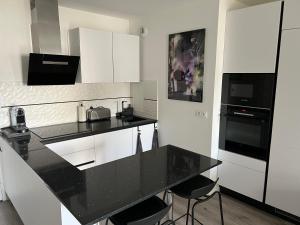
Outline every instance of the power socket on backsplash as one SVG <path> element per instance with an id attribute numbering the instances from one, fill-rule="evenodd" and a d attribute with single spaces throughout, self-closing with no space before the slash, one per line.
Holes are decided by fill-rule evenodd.
<path id="1" fill-rule="evenodd" d="M 207 119 L 208 117 L 208 113 L 203 111 L 196 110 L 194 113 L 194 115 L 195 117 Z"/>

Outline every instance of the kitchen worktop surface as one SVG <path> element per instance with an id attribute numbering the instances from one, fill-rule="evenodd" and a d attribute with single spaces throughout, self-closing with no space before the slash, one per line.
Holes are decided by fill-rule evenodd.
<path id="1" fill-rule="evenodd" d="M 114 117 L 110 118 L 112 119 L 90 122 L 78 123 L 78 122 L 62 124 L 42 127 L 35 128 L 29 129 L 34 133 L 46 142 L 56 141 L 60 141 L 77 138 L 109 132 L 124 129 L 155 123 L 157 122 L 157 120 L 145 118 L 143 120 L 134 122 L 128 122 L 124 120 Z"/>
<path id="2" fill-rule="evenodd" d="M 6 139 L 3 135 L 2 137 L 40 178 L 50 190 L 59 200 L 73 215 L 82 225 L 91 225 L 161 192 L 174 186 L 190 178 L 221 164 L 221 162 L 171 145 L 164 146 L 158 149 L 145 152 L 97 166 L 81 171 L 46 147 L 42 138 L 31 132 L 31 136 L 26 139 Z M 103 128 L 98 128 L 94 130 L 87 131 L 92 132 L 101 133 Z M 51 126 L 51 138 L 55 131 L 55 127 L 61 127 L 59 126 Z M 114 124 L 107 129 L 116 129 Z M 69 124 L 71 131 L 75 124 Z M 47 128 L 37 128 L 46 132 Z M 132 126 L 120 125 L 124 127 Z M 73 138 L 78 137 L 73 135 Z"/>

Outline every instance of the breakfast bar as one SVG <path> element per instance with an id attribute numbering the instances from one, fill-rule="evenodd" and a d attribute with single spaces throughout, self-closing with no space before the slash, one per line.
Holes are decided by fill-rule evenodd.
<path id="1" fill-rule="evenodd" d="M 32 133 L 28 151 L 24 152 L 14 147 L 15 143 L 0 137 L 5 144 L 4 153 L 5 183 L 7 194 L 23 221 L 25 225 L 51 225 L 55 224 L 64 225 L 92 225 L 164 191 L 195 176 L 221 164 L 220 161 L 170 145 L 117 160 L 84 170 L 80 170 L 43 145 L 39 137 Z"/>

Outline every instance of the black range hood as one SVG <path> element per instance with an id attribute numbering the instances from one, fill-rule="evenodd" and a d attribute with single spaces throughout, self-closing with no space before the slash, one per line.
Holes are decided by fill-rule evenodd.
<path id="1" fill-rule="evenodd" d="M 31 86 L 34 85 L 70 85 L 75 84 L 78 68 L 80 57 L 76 56 L 57 55 L 30 53 L 29 62 L 29 69 L 28 76 L 27 85 Z"/>

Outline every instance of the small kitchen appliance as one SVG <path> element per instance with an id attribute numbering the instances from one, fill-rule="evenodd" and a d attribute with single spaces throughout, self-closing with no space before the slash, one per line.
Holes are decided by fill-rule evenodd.
<path id="1" fill-rule="evenodd" d="M 29 131 L 29 130 L 26 126 L 25 112 L 23 108 L 17 107 L 12 107 L 11 109 L 10 107 L 9 114 L 10 112 L 11 127 L 14 132 L 19 134 L 23 134 Z"/>
<path id="2" fill-rule="evenodd" d="M 95 107 L 97 108 L 89 107 L 91 108 L 87 110 L 87 120 L 91 122 L 93 121 L 102 120 L 110 119 L 111 117 L 111 112 L 109 108 L 99 107 Z"/>

